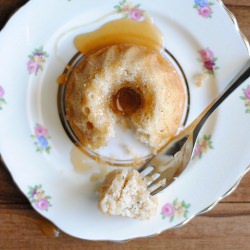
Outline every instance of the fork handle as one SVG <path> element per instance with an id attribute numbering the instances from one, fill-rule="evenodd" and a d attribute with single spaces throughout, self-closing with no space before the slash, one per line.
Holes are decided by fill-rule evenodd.
<path id="1" fill-rule="evenodd" d="M 208 118 L 213 112 L 230 94 L 247 79 L 250 75 L 250 60 L 248 60 L 244 67 L 242 69 L 231 81 L 226 87 L 222 93 L 216 97 L 194 121 L 189 125 L 187 130 L 190 132 L 190 130 L 193 130 L 193 142 L 194 144 L 201 128 L 205 122 Z"/>

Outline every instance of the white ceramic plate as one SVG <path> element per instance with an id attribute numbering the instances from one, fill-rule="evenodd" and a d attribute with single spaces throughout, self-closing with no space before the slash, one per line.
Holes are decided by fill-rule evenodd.
<path id="1" fill-rule="evenodd" d="M 31 0 L 12 17 L 0 35 L 0 73 L 1 77 L 0 88 L 0 148 L 1 154 L 16 183 L 37 211 L 67 233 L 76 237 L 93 240 L 122 240 L 151 235 L 182 225 L 200 212 L 205 211 L 233 189 L 249 165 L 250 145 L 249 127 L 250 121 L 250 80 L 247 81 L 232 94 L 211 117 L 201 132 L 195 157 L 182 175 L 172 185 L 159 195 L 159 209 L 156 217 L 150 221 L 139 221 L 125 218 L 105 216 L 97 208 L 96 183 L 88 179 L 101 169 L 94 167 L 83 173 L 76 172 L 71 160 L 72 150 L 74 146 L 68 138 L 61 124 L 57 109 L 57 78 L 66 65 L 60 61 L 55 53 L 55 44 L 60 40 L 57 53 L 67 62 L 76 52 L 72 42 L 74 36 L 97 28 L 107 21 L 125 16 L 137 20 L 146 12 L 150 14 L 163 34 L 166 47 L 180 63 L 186 75 L 190 90 L 190 111 L 188 122 L 192 121 L 242 67 L 249 57 L 247 46 L 235 23 L 220 2 L 215 0 L 155 1 L 148 0 L 129 3 L 112 0 L 105 1 L 97 0 L 88 1 L 80 0 Z M 197 86 L 193 76 L 204 72 L 212 73 L 201 87 Z M 105 16 L 105 20 L 92 24 L 95 20 Z M 72 32 L 65 34 L 72 27 Z"/>

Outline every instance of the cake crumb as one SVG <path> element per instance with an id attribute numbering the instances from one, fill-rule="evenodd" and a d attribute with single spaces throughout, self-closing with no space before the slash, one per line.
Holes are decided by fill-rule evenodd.
<path id="1" fill-rule="evenodd" d="M 201 87 L 203 85 L 204 81 L 208 79 L 209 75 L 208 73 L 202 73 L 200 74 L 196 74 L 194 77 L 196 86 L 199 87 Z"/>
<path id="2" fill-rule="evenodd" d="M 119 169 L 111 172 L 107 175 L 100 189 L 100 195 L 98 205 L 99 209 L 104 213 L 108 215 L 118 215 L 137 219 L 144 220 L 149 220 L 156 214 L 157 210 L 158 202 L 156 198 L 151 196 L 147 189 L 146 182 L 142 178 L 137 170 Z"/>

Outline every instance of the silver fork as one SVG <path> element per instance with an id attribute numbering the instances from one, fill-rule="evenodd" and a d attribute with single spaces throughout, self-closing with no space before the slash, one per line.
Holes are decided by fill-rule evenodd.
<path id="1" fill-rule="evenodd" d="M 214 99 L 208 107 L 186 128 L 182 131 L 162 148 L 158 154 L 154 156 L 142 166 L 138 170 L 145 179 L 148 180 L 148 188 L 151 195 L 155 195 L 164 189 L 174 181 L 184 170 L 187 166 L 191 159 L 194 151 L 196 141 L 200 130 L 208 118 L 219 105 L 239 86 L 250 76 L 250 59 L 248 61 L 241 71 L 233 78 L 226 88 L 218 97 Z"/>

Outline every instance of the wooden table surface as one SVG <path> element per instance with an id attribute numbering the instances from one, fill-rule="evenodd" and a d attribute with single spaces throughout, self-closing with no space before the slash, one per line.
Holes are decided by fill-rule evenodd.
<path id="1" fill-rule="evenodd" d="M 133 250 L 142 248 L 145 249 L 250 249 L 250 172 L 245 176 L 236 191 L 230 196 L 219 203 L 211 212 L 198 216 L 186 225 L 181 228 L 168 231 L 151 238 L 133 240 L 122 244 L 107 242 L 91 242 L 73 238 L 61 232 L 58 237 L 52 236 L 55 229 L 43 218 L 38 215 L 31 207 L 29 203 L 16 186 L 6 168 L 1 162 L 0 165 L 0 250 L 11 249 L 108 249 L 110 250 L 129 249 Z M 224 0 L 225 4 L 235 15 L 238 21 L 240 27 L 246 37 L 250 40 L 250 0 Z M 28 0 L 0 0 L 0 29 L 4 24 L 12 13 L 25 3 Z"/>

